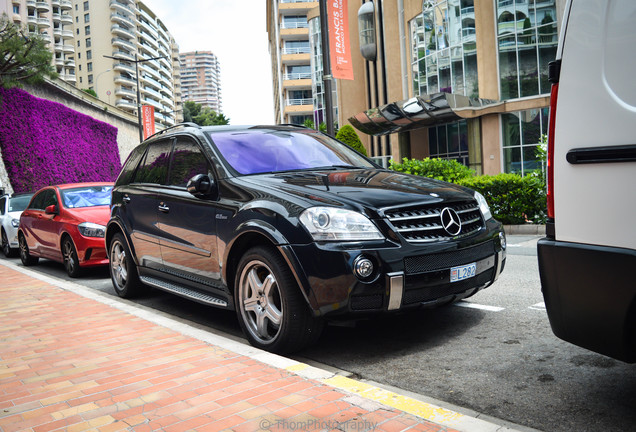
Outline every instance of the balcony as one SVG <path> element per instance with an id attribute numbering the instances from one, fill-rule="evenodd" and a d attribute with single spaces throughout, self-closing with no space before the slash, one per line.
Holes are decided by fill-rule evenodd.
<path id="1" fill-rule="evenodd" d="M 136 47 L 133 42 L 120 38 L 112 38 L 111 40 L 111 44 L 118 47 L 125 48 L 129 50 L 134 51 L 136 50 Z"/>
<path id="2" fill-rule="evenodd" d="M 319 2 L 316 0 L 280 0 L 278 9 L 281 13 L 283 12 L 287 14 L 306 14 L 310 10 L 314 8 L 319 6 Z"/>
<path id="3" fill-rule="evenodd" d="M 70 44 L 63 44 L 62 47 L 63 52 L 66 54 L 73 54 L 74 52 L 74 46 Z"/>
<path id="4" fill-rule="evenodd" d="M 60 0 L 50 0 L 51 2 L 51 6 L 54 7 L 60 7 Z M 18 4 L 19 2 L 19 0 L 18 0 Z M 15 3 L 15 0 L 14 1 Z"/>
<path id="5" fill-rule="evenodd" d="M 293 73 L 289 74 L 283 74 L 283 87 L 286 89 L 303 90 L 307 90 L 311 89 L 312 80 L 311 79 L 311 73 Z"/>
<path id="6" fill-rule="evenodd" d="M 56 28 L 54 27 L 52 31 L 54 36 L 59 37 L 61 38 L 62 34 L 62 29 L 58 27 Z"/>
<path id="7" fill-rule="evenodd" d="M 32 16 L 28 15 L 27 18 L 27 23 L 33 25 L 37 26 L 37 19 L 39 19 L 35 16 Z"/>
<path id="8" fill-rule="evenodd" d="M 136 91 L 132 89 L 124 87 L 116 87 L 115 91 L 115 95 L 121 97 L 125 97 L 136 98 Z"/>
<path id="9" fill-rule="evenodd" d="M 62 57 L 56 57 L 54 62 L 56 66 L 64 66 L 64 58 Z"/>
<path id="10" fill-rule="evenodd" d="M 67 67 L 71 68 L 75 68 L 76 66 L 75 60 L 73 59 L 67 59 L 69 60 L 65 60 L 64 65 Z"/>
<path id="11" fill-rule="evenodd" d="M 114 70 L 120 72 L 125 72 L 134 75 L 136 72 L 134 67 L 123 63 L 115 63 L 113 67 Z"/>
<path id="12" fill-rule="evenodd" d="M 27 7 L 32 8 L 30 7 L 35 8 L 36 6 L 36 0 L 26 0 L 26 3 Z"/>
<path id="13" fill-rule="evenodd" d="M 50 7 L 47 1 L 36 1 L 35 6 L 38 12 L 46 12 L 50 11 Z"/>
<path id="14" fill-rule="evenodd" d="M 124 59 L 126 60 L 132 61 L 136 60 L 134 54 L 132 54 L 126 51 L 116 50 L 117 51 L 113 51 L 112 56 L 116 57 L 120 59 Z"/>
<path id="15" fill-rule="evenodd" d="M 114 80 L 115 84 L 136 86 L 136 81 L 133 79 L 126 76 L 120 75 L 119 76 L 115 76 Z"/>
<path id="16" fill-rule="evenodd" d="M 37 20 L 37 24 L 39 28 L 46 28 L 51 27 L 51 23 L 49 19 L 47 18 L 38 18 Z"/>
<path id="17" fill-rule="evenodd" d="M 59 2 L 61 10 L 71 10 L 72 8 L 72 4 L 71 0 L 60 0 Z"/>
<path id="18" fill-rule="evenodd" d="M 58 11 L 57 13 L 52 13 L 52 19 L 54 23 L 59 23 L 61 20 L 61 15 Z"/>
<path id="19" fill-rule="evenodd" d="M 125 99 L 121 99 L 116 102 L 115 107 L 120 108 L 128 111 L 132 110 L 136 110 L 136 104 L 133 102 L 129 100 Z"/>
<path id="20" fill-rule="evenodd" d="M 61 14 L 61 23 L 65 25 L 71 25 L 73 24 L 73 20 L 71 15 L 69 14 Z"/>
<path id="21" fill-rule="evenodd" d="M 73 31 L 71 30 L 62 30 L 62 38 L 65 39 L 72 39 L 74 38 Z"/>
<path id="22" fill-rule="evenodd" d="M 116 12 L 112 12 L 114 13 L 111 13 L 111 21 L 113 22 L 130 25 L 131 26 L 135 26 L 136 24 L 135 20 L 128 16 Z"/>
<path id="23" fill-rule="evenodd" d="M 51 37 L 48 33 L 44 32 L 42 33 L 40 33 L 41 38 L 48 44 L 50 44 L 52 41 Z"/>
<path id="24" fill-rule="evenodd" d="M 309 65 L 311 60 L 310 58 L 310 54 L 282 54 L 281 59 L 282 63 L 286 65 Z"/>
<path id="25" fill-rule="evenodd" d="M 135 38 L 135 34 L 134 30 L 122 26 L 118 24 L 113 24 L 111 27 L 111 32 L 116 35 L 121 36 L 123 36 L 130 39 L 134 39 Z"/>
<path id="26" fill-rule="evenodd" d="M 114 10 L 119 11 L 125 14 L 129 14 L 134 13 L 134 10 L 130 4 L 130 3 L 126 2 L 122 2 L 117 0 L 111 0 L 110 3 L 110 8 Z"/>

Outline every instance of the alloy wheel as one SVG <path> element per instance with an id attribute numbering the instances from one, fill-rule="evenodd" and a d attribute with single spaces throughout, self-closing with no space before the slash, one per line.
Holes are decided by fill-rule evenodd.
<path id="1" fill-rule="evenodd" d="M 127 261 L 126 251 L 125 250 L 120 242 L 116 241 L 112 246 L 110 260 L 110 266 L 112 278 L 115 282 L 120 290 L 124 289 L 128 278 Z"/>

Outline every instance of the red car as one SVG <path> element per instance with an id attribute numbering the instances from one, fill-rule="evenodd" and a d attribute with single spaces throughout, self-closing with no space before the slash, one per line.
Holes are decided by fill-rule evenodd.
<path id="1" fill-rule="evenodd" d="M 108 265 L 104 239 L 105 228 L 110 216 L 110 202 L 113 183 L 95 182 L 68 184 L 45 187 L 36 192 L 21 216 L 18 237 L 21 261 L 26 266 L 36 265 L 40 257 L 64 263 L 67 273 L 72 277 L 80 276 L 81 268 Z"/>

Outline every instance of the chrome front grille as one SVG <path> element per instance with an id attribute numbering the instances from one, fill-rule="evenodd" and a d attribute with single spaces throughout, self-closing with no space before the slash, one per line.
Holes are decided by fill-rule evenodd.
<path id="1" fill-rule="evenodd" d="M 403 237 L 409 242 L 416 243 L 441 241 L 464 237 L 479 231 L 484 225 L 482 216 L 476 201 L 472 200 L 467 202 L 439 203 L 429 206 L 422 206 L 395 208 L 385 211 L 385 215 L 390 225 Z M 453 209 L 461 219 L 461 231 L 455 235 L 449 234 L 443 226 L 441 218 L 442 211 L 447 207 Z"/>

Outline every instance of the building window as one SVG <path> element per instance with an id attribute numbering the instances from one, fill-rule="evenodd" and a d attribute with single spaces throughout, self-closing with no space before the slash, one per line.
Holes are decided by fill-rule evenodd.
<path id="1" fill-rule="evenodd" d="M 80 85 L 83 81 L 83 80 L 81 76 L 80 75 L 79 79 Z"/>
<path id="2" fill-rule="evenodd" d="M 85 47 L 87 48 L 91 47 L 91 38 L 86 38 L 85 41 Z"/>
<path id="3" fill-rule="evenodd" d="M 88 84 L 93 84 L 93 75 L 91 74 L 89 74 L 87 78 L 88 78 Z"/>
<path id="4" fill-rule="evenodd" d="M 82 69 L 82 65 L 80 64 L 77 66 L 79 67 L 79 71 L 83 70 Z"/>
<path id="5" fill-rule="evenodd" d="M 548 79 L 548 63 L 555 59 L 558 40 L 556 20 L 556 0 L 497 0 L 497 41 L 499 61 L 500 97 L 503 100 L 549 93 L 551 88 Z"/>
<path id="6" fill-rule="evenodd" d="M 412 84 L 414 94 L 430 94 L 440 92 L 454 93 L 478 98 L 477 66 L 474 0 L 425 0 L 423 4 L 423 13 L 410 21 Z"/>
<path id="7" fill-rule="evenodd" d="M 20 12 L 20 6 L 18 5 L 13 5 L 13 13 L 15 14 L 19 14 Z"/>
<path id="8" fill-rule="evenodd" d="M 428 128 L 429 142 L 429 154 L 431 158 L 453 159 L 467 166 L 469 165 L 468 134 L 467 122 L 464 120 L 457 122 Z"/>
<path id="9" fill-rule="evenodd" d="M 89 8 L 89 3 L 88 1 L 84 1 L 83 5 L 84 11 L 87 11 Z"/>
<path id="10" fill-rule="evenodd" d="M 85 14 L 84 15 L 84 23 L 88 23 L 90 21 L 90 17 L 89 15 L 91 14 L 87 13 Z"/>
<path id="11" fill-rule="evenodd" d="M 283 19 L 281 28 L 285 29 L 308 28 L 307 16 L 305 15 L 294 16 L 288 15 L 290 16 L 283 16 Z"/>
<path id="12" fill-rule="evenodd" d="M 78 55 L 78 59 L 81 59 L 81 52 L 78 52 L 77 55 Z"/>
<path id="13" fill-rule="evenodd" d="M 87 70 L 88 72 L 92 72 L 93 68 L 92 66 L 92 62 L 88 62 L 90 63 L 87 63 Z"/>
<path id="14" fill-rule="evenodd" d="M 85 27 L 85 36 L 91 35 L 90 34 L 90 25 L 86 26 Z"/>
<path id="15" fill-rule="evenodd" d="M 91 60 L 92 58 L 92 50 L 87 50 L 86 53 L 86 58 L 87 60 Z"/>
<path id="16" fill-rule="evenodd" d="M 502 134 L 503 141 L 502 144 L 503 149 L 504 171 L 508 173 L 517 173 L 521 175 L 526 175 L 537 169 L 542 168 L 537 157 L 537 147 L 541 139 L 542 135 L 547 133 L 548 115 L 548 108 L 542 108 L 511 113 L 501 114 Z"/>

